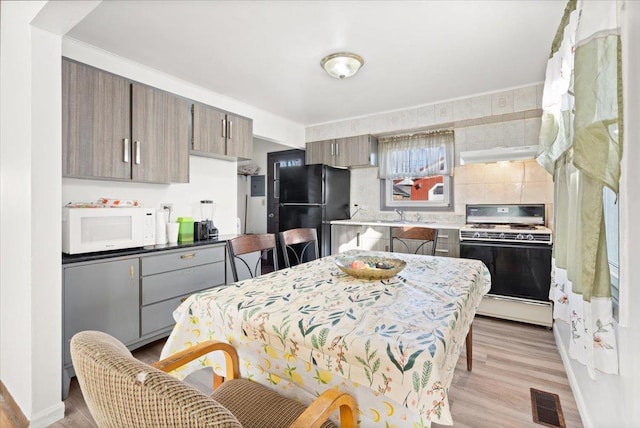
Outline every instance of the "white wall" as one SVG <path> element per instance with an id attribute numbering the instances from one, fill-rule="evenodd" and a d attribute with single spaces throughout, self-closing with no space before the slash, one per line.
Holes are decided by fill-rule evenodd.
<path id="1" fill-rule="evenodd" d="M 201 219 L 199 200 L 210 199 L 215 202 L 214 222 L 221 234 L 231 234 L 236 232 L 236 215 L 235 211 L 236 189 L 236 162 L 232 162 L 203 157 L 190 156 L 190 182 L 182 184 L 151 184 L 66 178 L 62 179 L 62 191 L 61 206 L 69 202 L 85 202 L 94 201 L 101 197 L 129 200 L 132 199 L 139 200 L 143 206 L 159 209 L 161 203 L 173 203 L 173 209 L 170 220 L 174 221 L 180 216 L 192 216 L 196 221 Z"/>
<path id="2" fill-rule="evenodd" d="M 246 199 L 247 209 L 246 233 L 267 233 L 267 189 L 265 188 L 265 197 L 251 197 L 251 177 L 237 176 L 238 187 L 238 217 L 240 218 L 242 230 L 244 233 L 245 196 L 248 195 Z M 256 138 L 254 138 L 254 148 L 252 160 L 243 162 L 245 164 L 257 165 L 260 169 L 258 175 L 265 175 L 265 186 L 267 186 L 267 153 L 286 150 L 290 150 L 290 147 Z"/>
<path id="3" fill-rule="evenodd" d="M 68 179 L 61 183 L 61 54 L 154 86 L 253 118 L 256 133 L 267 139 L 293 146 L 304 144 L 304 130 L 301 126 L 268 113 L 207 91 L 159 72 L 95 49 L 62 40 L 62 35 L 100 2 L 13 2 L 1 1 L 0 50 L 0 171 L 1 175 L 0 218 L 0 378 L 32 426 L 46 426 L 65 415 L 61 398 L 61 244 L 60 240 L 61 202 L 106 196 L 141 199 L 151 205 L 174 201 L 176 214 L 200 216 L 196 201 L 205 197 L 227 201 L 227 206 L 218 207 L 217 213 L 235 205 L 236 191 L 235 179 L 236 163 L 191 157 L 192 181 L 189 185 L 153 185 Z M 226 230 L 235 231 L 235 211 L 219 224 Z"/>
<path id="4" fill-rule="evenodd" d="M 640 426 L 640 357 L 640 276 L 640 266 L 637 261 L 640 253 L 640 224 L 637 219 L 640 208 L 640 176 L 637 170 L 640 159 L 640 123 L 637 119 L 640 115 L 640 83 L 637 78 L 640 74 L 640 2 L 626 1 L 626 11 L 623 15 L 622 28 L 624 103 L 624 140 L 620 197 L 620 252 L 621 256 L 620 295 L 620 322 L 619 331 L 620 369 L 622 388 L 622 411 L 630 425 Z"/>
<path id="5" fill-rule="evenodd" d="M 1 2 L 0 91 L 2 95 L 0 110 L 0 164 L 2 189 L 0 201 L 0 261 L 0 312 L 2 316 L 1 332 L 0 373 L 2 381 L 33 426 L 44 426 L 63 416 L 64 406 L 60 400 L 61 382 L 61 275 L 60 256 L 61 246 L 59 229 L 60 211 L 50 209 L 60 203 L 60 139 L 61 117 L 60 84 L 60 63 L 61 41 L 59 36 L 31 27 L 30 23 L 46 2 Z"/>

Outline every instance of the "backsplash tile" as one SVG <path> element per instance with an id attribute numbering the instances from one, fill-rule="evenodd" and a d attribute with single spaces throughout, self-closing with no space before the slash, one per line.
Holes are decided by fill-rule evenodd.
<path id="1" fill-rule="evenodd" d="M 467 203 L 543 203 L 547 205 L 547 216 L 553 214 L 553 178 L 533 160 L 498 163 L 459 165 L 459 152 L 466 150 L 478 150 L 499 147 L 515 147 L 525 145 L 537 145 L 541 120 L 542 84 L 535 84 L 524 87 L 447 102 L 436 103 L 405 110 L 368 116 L 330 124 L 319 125 L 307 128 L 307 141 L 366 134 L 397 133 L 417 129 L 432 129 L 453 126 L 455 133 L 454 212 L 419 212 L 423 220 L 463 223 Z M 351 203 L 368 209 L 361 210 L 356 218 L 393 218 L 394 212 L 380 212 L 380 182 L 377 168 L 352 169 Z M 413 218 L 418 212 L 407 212 L 408 218 Z"/>
<path id="2" fill-rule="evenodd" d="M 472 119 L 490 116 L 491 114 L 491 105 L 492 99 L 491 95 L 482 95 L 484 96 L 471 97 L 471 117 Z"/>
<path id="3" fill-rule="evenodd" d="M 505 91 L 500 93 L 494 94 L 492 96 L 492 115 L 497 115 L 510 113 L 514 113 L 514 96 L 513 91 Z"/>
<path id="4" fill-rule="evenodd" d="M 453 111 L 452 113 L 453 107 L 452 102 L 444 102 L 446 103 L 435 104 L 435 119 L 436 123 L 445 123 L 453 121 Z"/>
<path id="5" fill-rule="evenodd" d="M 453 102 L 453 120 L 455 121 L 471 119 L 472 117 L 471 110 L 472 112 L 472 99 L 468 98 L 467 99 L 457 100 Z"/>
<path id="6" fill-rule="evenodd" d="M 536 109 L 537 101 L 537 95 L 536 86 L 527 86 L 529 87 L 520 88 L 513 90 L 513 99 L 514 111 L 524 111 L 529 110 Z"/>

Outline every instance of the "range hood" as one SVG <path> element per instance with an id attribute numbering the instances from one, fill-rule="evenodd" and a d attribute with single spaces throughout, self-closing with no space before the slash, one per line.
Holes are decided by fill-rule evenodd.
<path id="1" fill-rule="evenodd" d="M 485 163 L 520 160 L 525 160 L 534 159 L 538 150 L 537 144 L 532 146 L 506 147 L 499 147 L 488 149 L 468 151 L 460 152 L 460 165 L 465 165 L 475 163 Z"/>

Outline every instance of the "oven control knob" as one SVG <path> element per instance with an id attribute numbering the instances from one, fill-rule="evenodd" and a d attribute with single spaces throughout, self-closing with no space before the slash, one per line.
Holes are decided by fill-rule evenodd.
<path id="1" fill-rule="evenodd" d="M 481 237 L 486 238 L 490 237 L 489 236 L 489 233 L 487 232 L 483 232 L 481 235 Z"/>
<path id="2" fill-rule="evenodd" d="M 528 234 L 526 238 L 531 241 L 534 240 L 534 236 L 532 234 Z"/>
<path id="3" fill-rule="evenodd" d="M 522 234 L 518 234 L 516 237 L 517 240 L 524 240 L 524 236 Z"/>
<path id="4" fill-rule="evenodd" d="M 473 236 L 475 238 L 480 238 L 480 234 L 479 232 L 475 232 Z"/>
<path id="5" fill-rule="evenodd" d="M 505 237 L 505 232 L 504 234 L 503 232 L 499 234 L 499 238 L 501 239 L 504 239 Z"/>

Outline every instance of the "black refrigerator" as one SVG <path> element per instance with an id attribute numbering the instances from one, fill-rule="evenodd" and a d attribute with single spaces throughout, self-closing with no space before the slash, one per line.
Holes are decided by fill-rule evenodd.
<path id="1" fill-rule="evenodd" d="M 283 231 L 295 228 L 316 228 L 319 240 L 318 245 L 322 257 L 331 254 L 331 220 L 350 219 L 350 171 L 319 164 L 313 165 L 294 166 L 280 169 L 279 190 L 279 230 Z"/>

